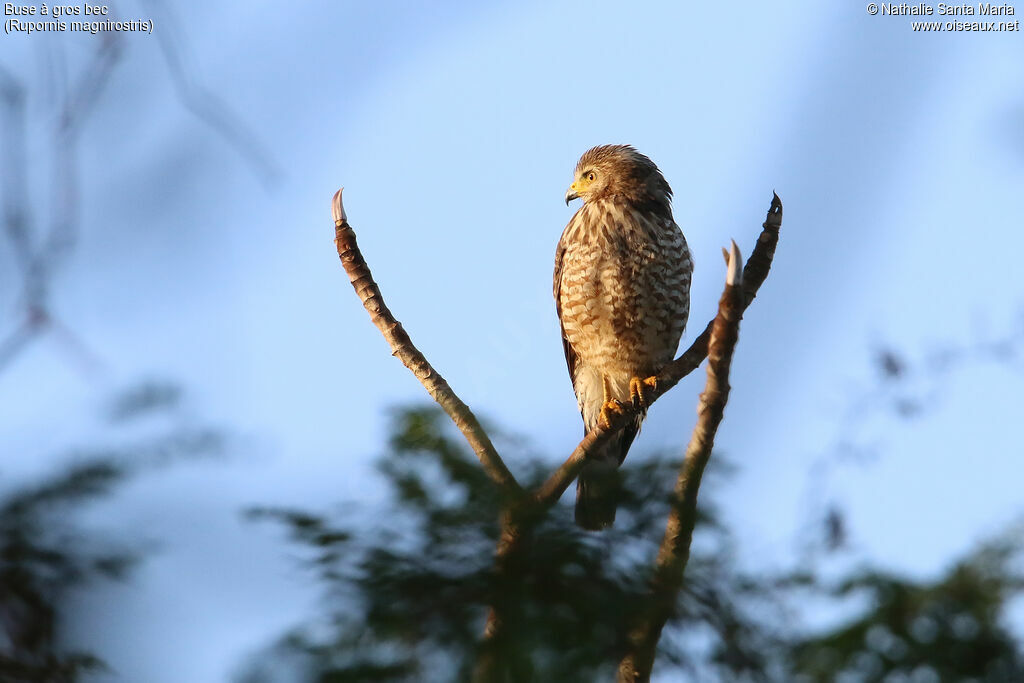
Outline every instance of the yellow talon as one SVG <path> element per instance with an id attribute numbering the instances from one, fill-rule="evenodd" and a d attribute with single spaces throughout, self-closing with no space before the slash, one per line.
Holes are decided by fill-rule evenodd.
<path id="1" fill-rule="evenodd" d="M 625 411 L 622 403 L 617 400 L 613 399 L 604 403 L 600 412 L 599 421 L 600 427 L 606 430 L 611 429 L 612 415 L 617 417 L 622 415 Z"/>
<path id="2" fill-rule="evenodd" d="M 643 408 L 647 408 L 650 402 L 648 399 L 650 392 L 657 389 L 657 376 L 651 376 L 643 379 L 636 377 L 630 378 L 630 396 L 634 407 Z"/>

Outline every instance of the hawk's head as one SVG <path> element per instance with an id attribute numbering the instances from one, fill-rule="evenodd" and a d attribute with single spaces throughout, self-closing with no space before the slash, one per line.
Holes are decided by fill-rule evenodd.
<path id="1" fill-rule="evenodd" d="M 575 170 L 575 178 L 565 195 L 566 203 L 580 197 L 586 202 L 617 196 L 631 202 L 641 204 L 654 203 L 669 207 L 672 194 L 671 189 L 656 165 L 646 156 L 627 145 L 605 145 L 589 149 L 580 159 Z"/>

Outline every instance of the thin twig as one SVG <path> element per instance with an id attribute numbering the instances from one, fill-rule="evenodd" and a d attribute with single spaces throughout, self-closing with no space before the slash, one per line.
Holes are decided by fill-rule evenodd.
<path id="1" fill-rule="evenodd" d="M 33 326 L 27 322 L 24 322 L 12 332 L 0 341 L 0 373 L 2 373 L 7 367 L 22 351 L 32 341 L 41 333 L 41 329 Z"/>
<path id="2" fill-rule="evenodd" d="M 28 191 L 28 180 L 26 120 L 26 92 L 22 83 L 0 65 L 0 103 L 3 116 L 2 136 L 3 146 L 0 150 L 5 161 L 0 167 L 2 174 L 0 189 L 2 196 L 4 231 L 11 243 L 16 264 L 24 274 L 29 267 L 33 251 L 31 236 L 30 215 L 27 205 Z"/>
<path id="3" fill-rule="evenodd" d="M 46 331 L 57 331 L 61 342 L 75 353 L 78 360 L 89 358 L 89 366 L 95 367 L 94 354 L 66 328 L 56 326 L 50 306 L 50 286 L 56 272 L 77 242 L 78 214 L 78 181 L 76 158 L 78 134 L 118 63 L 118 37 L 104 36 L 87 67 L 71 91 L 63 93 L 53 135 L 54 199 L 51 226 L 45 237 L 34 234 L 26 198 L 28 170 L 25 152 L 27 132 L 25 116 L 26 90 L 14 76 L 0 68 L 0 83 L 9 135 L 4 144 L 8 153 L 3 182 L 5 232 L 13 247 L 14 256 L 21 270 L 23 320 L 11 335 L 0 343 L 0 372 Z"/>
<path id="4" fill-rule="evenodd" d="M 270 151 L 264 147 L 259 138 L 213 89 L 205 87 L 192 76 L 196 70 L 188 61 L 188 54 L 181 46 L 179 25 L 167 3 L 149 0 L 144 3 L 152 14 L 160 14 L 161 28 L 155 32 L 157 43 L 166 63 L 172 84 L 182 105 L 219 135 L 244 158 L 266 187 L 272 187 L 282 175 L 282 171 Z"/>
<path id="5" fill-rule="evenodd" d="M 384 336 L 396 356 L 409 368 L 431 396 L 445 411 L 464 436 L 477 455 L 487 475 L 507 494 L 514 498 L 522 497 L 522 489 L 497 452 L 489 437 L 467 405 L 459 398 L 440 374 L 436 372 L 421 352 L 416 348 L 400 323 L 394 317 L 388 308 L 357 245 L 355 233 L 348 223 L 342 203 L 342 188 L 333 196 L 332 213 L 336 228 L 335 242 L 339 256 L 359 299 L 369 313 L 371 320 Z"/>
<path id="6" fill-rule="evenodd" d="M 649 680 L 662 629 L 674 610 L 688 558 L 697 514 L 697 496 L 703 472 L 710 457 L 717 429 L 722 419 L 730 388 L 728 382 L 732 356 L 738 337 L 739 324 L 745 307 L 746 297 L 739 265 L 742 259 L 734 241 L 730 252 L 726 287 L 720 301 L 718 313 L 712 325 L 706 383 L 698 407 L 698 420 L 686 450 L 675 488 L 664 536 L 656 559 L 647 603 L 629 633 L 627 651 L 620 663 L 617 681 L 621 683 L 645 682 Z"/>
<path id="7" fill-rule="evenodd" d="M 51 288 L 60 269 L 79 244 L 80 196 L 77 149 L 87 119 L 95 111 L 120 61 L 123 39 L 113 33 L 100 37 L 90 60 L 72 83 L 67 83 L 63 59 L 54 60 L 48 74 L 61 77 L 36 79 L 50 88 L 56 115 L 52 130 L 52 181 L 47 187 L 51 211 L 48 230 L 38 228 L 29 206 L 29 159 L 27 155 L 28 124 L 26 113 L 29 92 L 15 75 L 0 64 L 0 120 L 4 124 L 0 133 L 0 221 L 0 239 L 7 240 L 20 275 L 20 318 L 11 334 L 0 339 L 0 373 L 46 332 L 50 332 L 88 368 L 100 367 L 95 355 L 71 331 L 58 325 L 53 311 Z M 166 28 L 156 33 L 176 92 L 184 107 L 211 127 L 243 155 L 267 185 L 278 176 L 277 167 L 257 139 L 217 96 L 194 82 Z"/>
<path id="8" fill-rule="evenodd" d="M 79 238 L 80 201 L 78 165 L 78 140 L 83 127 L 107 84 L 111 81 L 115 67 L 119 64 L 121 38 L 113 33 L 102 37 L 85 69 L 74 83 L 62 93 L 61 103 L 53 132 L 52 194 L 50 226 L 47 234 L 40 241 L 31 266 L 32 275 L 26 285 L 27 297 L 32 305 L 45 309 L 50 308 L 50 287 L 57 273 L 75 249 Z"/>
<path id="9" fill-rule="evenodd" d="M 504 672 L 510 669 L 508 658 L 510 653 L 506 645 L 506 634 L 510 631 L 509 621 L 521 613 L 514 602 L 518 593 L 516 589 L 527 571 L 527 551 L 539 516 L 531 514 L 534 510 L 533 506 L 519 507 L 512 501 L 507 501 L 502 512 L 499 536 L 494 557 L 492 593 L 479 653 L 472 677 L 473 683 L 499 683 L 507 679 Z"/>
<path id="10" fill-rule="evenodd" d="M 587 434 L 566 460 L 533 494 L 534 501 L 541 507 L 553 505 L 562 495 L 578 474 L 589 455 L 599 449 L 625 424 L 636 419 L 636 410 L 627 403 L 622 413 L 614 416 L 609 429 L 598 428 Z M 774 194 L 761 234 L 743 270 L 741 312 L 752 302 L 770 270 L 782 222 L 782 204 L 778 194 Z M 712 331 L 717 315 L 683 353 L 658 375 L 657 385 L 648 398 L 648 405 L 658 399 L 699 366 L 707 355 Z"/>

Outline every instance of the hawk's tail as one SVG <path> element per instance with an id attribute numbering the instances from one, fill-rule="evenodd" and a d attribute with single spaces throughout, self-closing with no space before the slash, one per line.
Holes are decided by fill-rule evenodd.
<path id="1" fill-rule="evenodd" d="M 619 493 L 619 487 L 617 467 L 606 461 L 587 464 L 581 471 L 577 484 L 577 495 L 575 509 L 575 520 L 577 525 L 587 530 L 598 531 L 612 526 L 615 518 Z"/>
<path id="2" fill-rule="evenodd" d="M 575 520 L 578 526 L 588 530 L 598 531 L 612 526 L 621 494 L 620 477 L 618 469 L 625 457 L 639 429 L 641 417 L 635 425 L 629 424 L 601 450 L 594 454 L 581 470 L 578 478 L 575 511 Z"/>

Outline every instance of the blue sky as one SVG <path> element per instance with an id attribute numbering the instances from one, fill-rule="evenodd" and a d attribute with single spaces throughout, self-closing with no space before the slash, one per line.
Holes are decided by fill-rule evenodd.
<path id="1" fill-rule="evenodd" d="M 1023 250 L 1024 64 L 1020 34 L 913 34 L 907 18 L 869 16 L 861 5 L 710 6 L 675 3 L 442 3 L 419 6 L 322 1 L 294 10 L 277 3 L 177 5 L 157 15 L 156 31 L 177 31 L 193 78 L 228 103 L 264 145 L 283 175 L 267 187 L 238 154 L 175 98 L 153 36 L 127 37 L 122 61 L 81 136 L 82 240 L 55 288 L 57 310 L 102 359 L 102 371 L 84 376 L 51 341 L 34 346 L 0 377 L 3 451 L 30 454 L 0 465 L 15 480 L 55 464 L 46 458 L 104 433 L 97 407 L 112 391 L 142 377 L 167 377 L 188 389 L 191 409 L 236 434 L 238 453 L 224 462 L 182 466 L 136 482 L 92 516 L 115 535 L 153 540 L 158 548 L 128 583 L 83 599 L 90 621 L 72 627 L 72 638 L 101 649 L 122 681 L 223 681 L 246 655 L 312 608 L 316 595 L 274 534 L 239 521 L 238 509 L 253 502 L 321 506 L 384 495 L 370 468 L 384 433 L 387 406 L 426 397 L 368 322 L 336 259 L 328 203 L 340 184 L 364 253 L 394 312 L 466 402 L 560 458 L 577 442 L 580 427 L 559 344 L 550 287 L 555 243 L 571 213 L 562 200 L 578 155 L 597 143 L 630 142 L 657 162 L 675 191 L 675 213 L 696 258 L 691 320 L 696 331 L 713 313 L 725 272 L 718 251 L 732 237 L 749 253 L 774 189 L 786 203 L 783 236 L 771 277 L 745 320 L 734 366 L 732 397 L 717 445 L 741 468 L 722 500 L 750 562 L 791 560 L 807 513 L 809 467 L 847 433 L 851 399 L 871 383 L 871 350 L 881 342 L 919 354 L 1015 329 L 1024 297 L 1017 261 Z M 885 455 L 867 465 L 832 467 L 826 486 L 848 509 L 857 554 L 926 575 L 1019 515 L 1021 363 L 974 363 L 937 381 L 935 408 L 910 423 L 878 417 L 856 423 L 856 437 Z M 31 84 L 38 82 L 42 57 L 59 49 L 71 73 L 81 68 L 93 38 L 5 35 L 3 64 Z M 702 377 L 693 377 L 656 405 L 635 451 L 684 442 Z M 7 248 L 0 248 L 0 315 L 10 320 L 15 304 Z M 34 101 L 31 149 L 46 159 L 46 106 Z M 32 206 L 44 206 L 46 174 L 37 168 Z M 160 5 L 129 5 L 125 15 L 152 15 Z"/>

